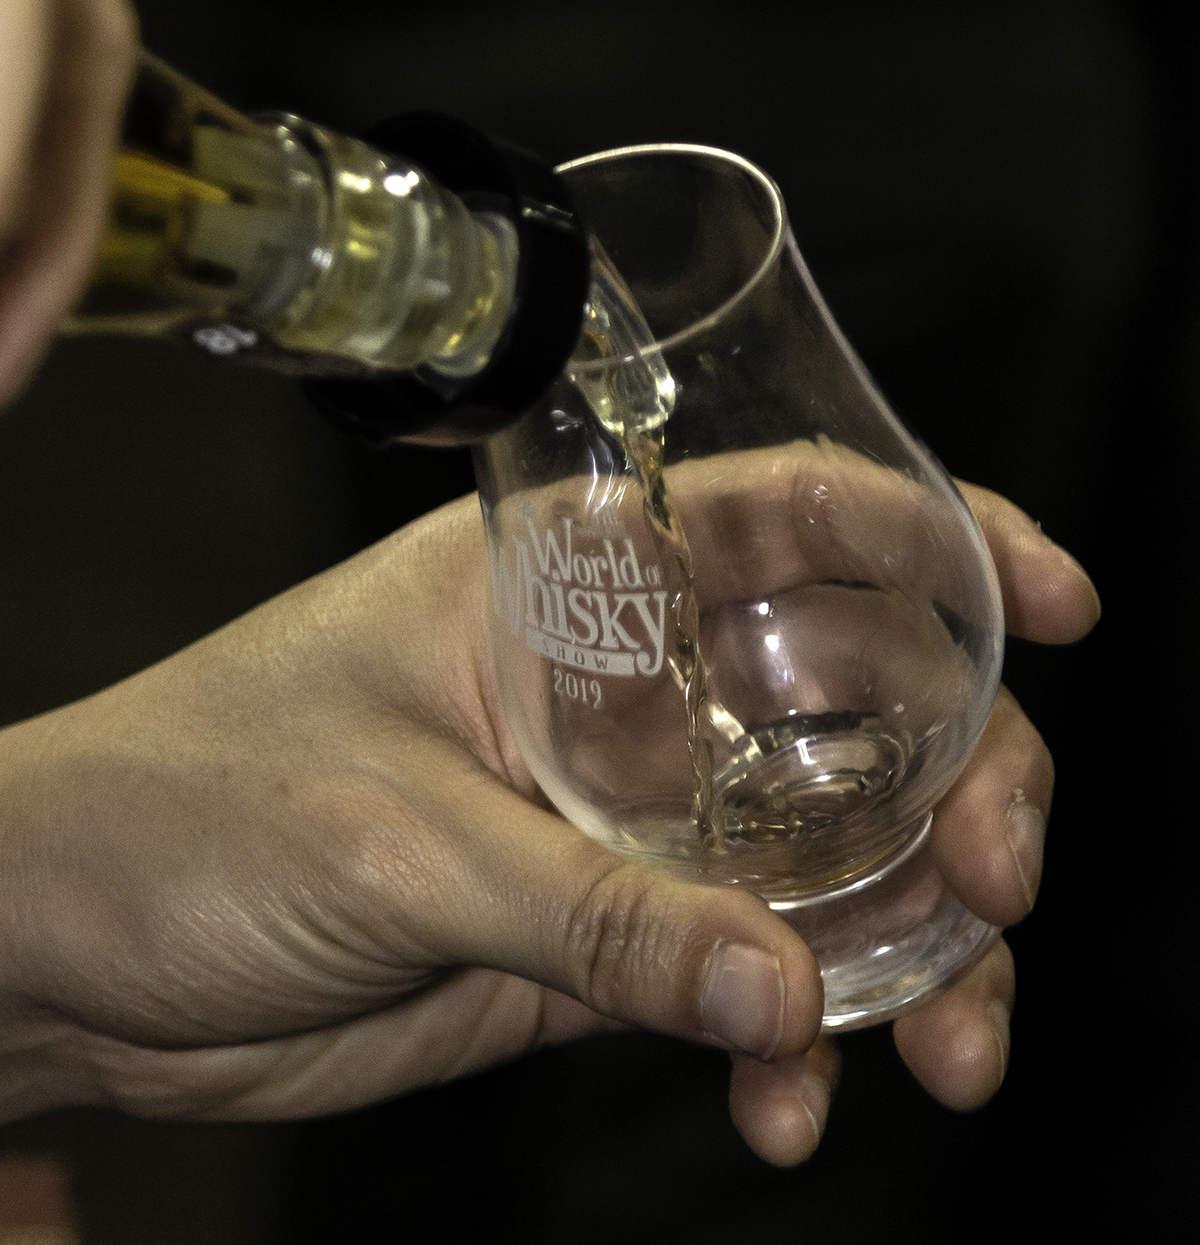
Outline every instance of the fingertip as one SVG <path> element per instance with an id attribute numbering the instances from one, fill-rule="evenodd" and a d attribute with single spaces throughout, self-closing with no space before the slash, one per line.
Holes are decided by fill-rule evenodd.
<path id="1" fill-rule="evenodd" d="M 1020 568 L 1014 566 L 1011 575 L 1020 582 L 1017 590 L 1005 593 L 1006 621 L 1011 634 L 1046 644 L 1071 644 L 1085 637 L 1099 621 L 1102 611 L 1100 597 L 1090 577 L 1079 562 L 1033 524 L 1008 553 L 1012 562 L 1020 561 Z"/>
<path id="2" fill-rule="evenodd" d="M 1043 535 L 1065 572 L 1064 581 L 1060 590 L 1064 599 L 1063 606 L 1057 613 L 1065 620 L 1072 620 L 1075 629 L 1065 635 L 1063 642 L 1070 643 L 1083 637 L 1098 623 L 1102 615 L 1102 604 L 1100 596 L 1091 578 L 1081 564 L 1067 551 Z"/>
<path id="3" fill-rule="evenodd" d="M 1026 907 L 1026 913 L 1033 908 L 1040 883 L 1043 861 L 1043 851 L 1047 820 L 1039 807 L 1025 798 L 1023 791 L 1018 788 L 1004 818 L 1006 839 Z"/>
<path id="4" fill-rule="evenodd" d="M 1001 942 L 965 980 L 917 1012 L 896 1021 L 893 1034 L 900 1055 L 920 1084 L 941 1104 L 957 1112 L 981 1108 L 1000 1088 L 1008 1068 L 1010 1045 L 1009 1024 L 1013 993 L 1012 957 Z"/>
<path id="5" fill-rule="evenodd" d="M 1097 624 L 1101 614 L 1101 603 L 1093 582 L 1078 561 L 1044 533 L 1038 524 L 1008 499 L 978 486 L 964 484 L 960 486 L 986 538 L 1001 585 L 1007 625 L 1010 634 L 1041 643 L 1066 645 L 1082 638 Z"/>
<path id="6" fill-rule="evenodd" d="M 1006 688 L 1001 688 L 992 714 L 969 765 L 934 812 L 933 848 L 940 872 L 952 890 L 972 912 L 992 924 L 1004 927 L 1021 921 L 1033 907 L 1041 877 L 1045 834 L 1054 781 L 1053 761 L 1045 744 Z"/>
<path id="7" fill-rule="evenodd" d="M 785 1004 L 785 1026 L 776 1052 L 785 1055 L 809 1051 L 821 1036 L 824 1013 L 824 987 L 819 964 L 807 945 L 796 931 L 772 913 L 773 920 L 782 928 L 779 937 L 784 949 L 785 978 L 787 985 Z"/>
<path id="8" fill-rule="evenodd" d="M 823 989 L 819 966 L 803 940 L 759 899 L 745 891 L 724 889 L 710 893 L 696 920 L 697 938 L 710 946 L 699 976 L 698 1003 L 702 1040 L 732 1052 L 748 1055 L 759 1061 L 796 1055 L 808 1050 L 819 1037 L 823 1016 Z"/>
<path id="9" fill-rule="evenodd" d="M 824 1133 L 837 1072 L 837 1055 L 830 1043 L 821 1043 L 805 1054 L 792 1056 L 767 1064 L 739 1055 L 733 1056 L 730 1090 L 730 1114 L 735 1127 L 755 1154 L 771 1165 L 784 1168 L 796 1166 L 810 1158 L 817 1148 Z"/>
<path id="10" fill-rule="evenodd" d="M 701 1017 L 706 1033 L 719 1044 L 764 1059 L 770 1059 L 776 1052 L 783 1036 L 786 1018 L 786 983 L 779 957 L 759 947 L 720 940 L 709 959 L 701 990 Z"/>
<path id="11" fill-rule="evenodd" d="M 989 1008 L 981 1015 L 970 1014 L 965 1008 L 944 1023 L 945 1032 L 936 1055 L 927 1050 L 917 1049 L 917 1044 L 903 1039 L 904 1030 L 897 1021 L 896 1041 L 902 1056 L 923 1088 L 940 1103 L 950 1109 L 962 1112 L 974 1110 L 984 1105 L 999 1089 L 1007 1069 L 1007 1013 L 999 1006 Z M 998 1029 L 996 1020 L 1003 1011 L 1003 1030 Z M 934 1040 L 931 1034 L 924 1034 L 918 1043 Z"/>

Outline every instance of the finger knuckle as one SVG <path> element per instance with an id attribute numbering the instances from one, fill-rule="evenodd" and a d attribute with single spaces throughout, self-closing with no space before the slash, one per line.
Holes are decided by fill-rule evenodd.
<path id="1" fill-rule="evenodd" d="M 629 981 L 648 981 L 657 975 L 656 969 L 675 958 L 677 938 L 669 932 L 655 897 L 655 879 L 631 865 L 615 861 L 594 878 L 568 916 L 565 932 L 567 962 L 571 967 L 578 996 L 598 1010 L 611 1014 L 620 1010 L 618 1000 L 626 996 Z"/>

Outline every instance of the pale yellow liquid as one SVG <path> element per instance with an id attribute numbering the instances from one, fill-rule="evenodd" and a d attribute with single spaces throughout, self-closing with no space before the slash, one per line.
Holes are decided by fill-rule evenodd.
<path id="1" fill-rule="evenodd" d="M 647 524 L 662 567 L 672 623 L 667 660 L 685 701 L 689 753 L 693 777 L 693 819 L 699 843 L 708 850 L 720 851 L 724 839 L 713 815 L 713 707 L 709 705 L 708 680 L 699 635 L 699 610 L 694 589 L 692 558 L 685 531 L 673 506 L 664 472 L 667 429 L 674 402 L 674 383 L 632 296 L 601 247 L 593 241 L 594 277 L 582 338 L 573 362 L 622 360 L 621 365 L 597 372 L 576 370 L 571 375 L 599 421 L 617 440 L 639 485 Z M 717 706 L 719 716 L 730 718 Z"/>
<path id="2" fill-rule="evenodd" d="M 68 330 L 188 338 L 222 355 L 252 350 L 256 362 L 295 374 L 356 375 L 429 367 L 450 376 L 471 376 L 484 366 L 508 318 L 516 259 L 516 235 L 509 222 L 493 212 L 473 213 L 423 174 L 359 142 L 291 118 L 252 122 L 148 55 L 141 64 L 113 169 L 109 221 L 88 287 Z"/>

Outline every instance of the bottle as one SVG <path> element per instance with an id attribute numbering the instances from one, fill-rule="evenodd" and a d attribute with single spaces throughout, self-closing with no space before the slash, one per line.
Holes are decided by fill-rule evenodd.
<path id="1" fill-rule="evenodd" d="M 284 114 L 246 118 L 148 53 L 143 52 L 114 163 L 110 217 L 93 273 L 67 332 L 133 334 L 186 341 L 217 356 L 233 357 L 300 377 L 318 406 L 374 438 L 453 443 L 476 439 L 514 419 L 556 379 L 579 337 L 589 283 L 588 239 L 561 180 L 535 157 L 500 144 L 449 118 L 427 114 L 398 118 L 375 129 L 365 142 Z"/>

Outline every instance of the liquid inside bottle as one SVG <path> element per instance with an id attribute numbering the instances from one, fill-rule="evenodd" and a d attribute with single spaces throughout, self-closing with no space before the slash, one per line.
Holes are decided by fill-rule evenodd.
<path id="1" fill-rule="evenodd" d="M 511 222 L 498 212 L 473 212 L 413 164 L 288 115 L 249 120 L 148 54 L 143 56 L 114 166 L 111 220 L 88 289 L 68 330 L 187 338 L 217 355 L 252 354 L 258 362 L 297 374 L 357 376 L 425 368 L 450 380 L 475 374 L 485 366 L 507 322 L 513 298 L 518 242 Z"/>

